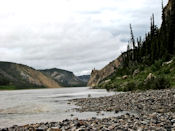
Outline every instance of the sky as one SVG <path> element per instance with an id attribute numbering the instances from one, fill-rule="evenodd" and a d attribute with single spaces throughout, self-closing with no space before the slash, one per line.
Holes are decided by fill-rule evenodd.
<path id="1" fill-rule="evenodd" d="M 161 0 L 86 0 L 0 0 L 0 61 L 7 61 L 25 64 L 36 69 L 59 68 L 72 71 L 77 75 L 84 75 L 89 74 L 93 68 L 100 69 L 110 62 L 118 57 L 126 49 L 130 35 L 129 25 L 131 22 L 135 36 L 144 36 L 145 33 L 149 31 L 150 21 L 150 17 L 154 12 L 155 16 L 155 22 L 159 27 L 161 23 Z M 167 0 L 164 0 L 164 5 L 167 5 Z"/>

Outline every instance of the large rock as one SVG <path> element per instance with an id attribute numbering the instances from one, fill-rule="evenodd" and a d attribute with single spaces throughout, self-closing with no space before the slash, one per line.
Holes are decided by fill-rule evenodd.
<path id="1" fill-rule="evenodd" d="M 172 63 L 173 61 L 174 60 L 169 60 L 171 61 L 165 62 L 161 65 L 163 66 L 168 65 Z"/>
<path id="2" fill-rule="evenodd" d="M 154 74 L 150 73 L 149 74 L 146 79 L 145 81 L 151 80 L 156 78 L 156 76 Z"/>
<path id="3" fill-rule="evenodd" d="M 124 78 L 124 80 L 128 78 L 128 75 L 124 75 L 122 78 L 123 80 Z"/>
<path id="4" fill-rule="evenodd" d="M 137 69 L 133 72 L 133 77 L 140 73 L 140 71 L 141 70 Z"/>

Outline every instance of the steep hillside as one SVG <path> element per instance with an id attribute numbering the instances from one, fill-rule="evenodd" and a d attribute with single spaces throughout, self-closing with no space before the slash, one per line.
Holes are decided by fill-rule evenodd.
<path id="1" fill-rule="evenodd" d="M 25 65 L 13 63 L 7 62 L 0 62 L 0 88 L 5 88 L 6 86 L 10 86 L 14 88 L 15 89 L 40 88 L 58 88 L 60 87 L 57 82 L 56 82 L 49 77 L 38 71 L 32 68 Z"/>
<path id="2" fill-rule="evenodd" d="M 100 70 L 92 70 L 90 78 L 88 82 L 88 86 L 93 87 L 97 86 L 98 84 L 106 78 L 108 77 L 116 71 L 116 67 L 117 68 L 120 66 L 122 59 L 121 55 L 120 57 L 119 57 L 115 60 L 111 62 L 102 69 Z"/>
<path id="3" fill-rule="evenodd" d="M 68 71 L 55 68 L 52 69 L 40 70 L 42 72 L 53 79 L 57 82 L 62 86 L 67 87 L 77 87 L 86 86 L 87 84 L 88 83 L 81 80 L 73 74 L 73 72 Z"/>
<path id="4" fill-rule="evenodd" d="M 118 78 L 122 78 L 127 79 L 128 77 L 129 76 L 139 72 L 138 68 L 146 68 L 152 66 L 158 61 L 167 62 L 165 61 L 170 61 L 175 55 L 175 51 L 174 53 L 175 47 L 175 1 L 173 0 L 169 0 L 168 3 L 162 11 L 162 24 L 160 28 L 159 28 L 155 25 L 154 18 L 154 13 L 151 18 L 150 32 L 149 32 L 145 34 L 145 38 L 140 37 L 136 39 L 135 40 L 134 35 L 131 24 L 130 26 L 131 34 L 131 38 L 128 44 L 128 50 L 122 54 L 115 60 L 100 70 L 92 70 L 91 76 L 89 82 L 88 81 L 88 86 L 94 87 L 99 86 L 103 83 L 103 85 L 110 82 L 111 87 L 114 87 L 114 81 L 118 84 Z M 115 84 L 115 88 L 119 85 Z M 111 79 L 115 80 L 111 82 L 110 81 Z"/>

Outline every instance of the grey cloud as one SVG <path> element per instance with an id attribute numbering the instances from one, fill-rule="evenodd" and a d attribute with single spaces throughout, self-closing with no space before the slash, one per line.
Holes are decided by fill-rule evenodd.
<path id="1" fill-rule="evenodd" d="M 100 11 L 80 11 L 82 12 L 78 12 L 76 13 L 85 14 L 91 14 L 89 15 L 96 14 L 100 14 L 102 12 Z"/>
<path id="2" fill-rule="evenodd" d="M 138 9 L 130 8 L 126 9 L 125 7 L 121 8 L 115 8 L 115 5 L 99 8 L 96 10 L 91 10 L 91 7 L 89 10 L 75 11 L 73 15 L 71 14 L 71 19 L 69 19 L 64 22 L 58 22 L 53 20 L 49 22 L 42 22 L 25 24 L 21 25 L 17 23 L 14 24 L 5 17 L 0 15 L 0 19 L 7 20 L 10 24 L 5 25 L 0 22 L 0 29 L 2 26 L 2 30 L 0 30 L 0 53 L 1 57 L 0 60 L 4 60 L 26 64 L 33 67 L 38 69 L 53 68 L 60 68 L 72 71 L 77 75 L 90 73 L 93 68 L 101 69 L 107 64 L 118 56 L 119 56 L 121 52 L 126 50 L 127 42 L 129 39 L 129 24 L 132 23 L 135 36 L 143 36 L 149 29 L 150 15 L 155 12 L 157 24 L 160 25 L 161 10 L 158 4 L 161 3 L 157 0 L 153 2 L 152 0 L 143 1 L 146 3 L 143 9 L 137 8 Z M 112 14 L 118 14 L 119 18 L 114 15 L 110 16 L 111 12 Z M 110 0 L 117 3 L 118 1 Z M 106 12 L 106 14 L 102 13 Z M 12 17 L 11 15 L 8 17 Z"/>

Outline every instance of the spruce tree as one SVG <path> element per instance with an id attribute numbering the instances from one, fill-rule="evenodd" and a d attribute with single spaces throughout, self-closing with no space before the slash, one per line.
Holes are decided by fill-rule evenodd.
<path id="1" fill-rule="evenodd" d="M 133 48 L 132 59 L 134 62 L 135 58 L 135 51 L 136 47 L 135 44 L 135 40 L 132 28 L 132 25 L 130 23 L 130 29 L 131 37 L 131 41 Z"/>

